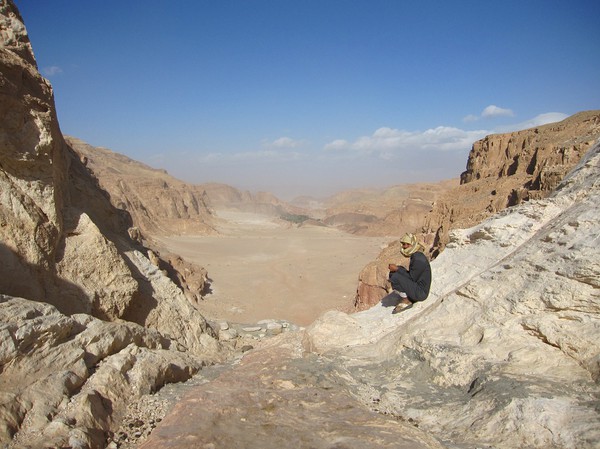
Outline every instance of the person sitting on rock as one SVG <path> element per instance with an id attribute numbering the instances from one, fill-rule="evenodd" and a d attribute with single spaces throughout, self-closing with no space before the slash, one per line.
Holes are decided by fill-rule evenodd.
<path id="1" fill-rule="evenodd" d="M 395 314 L 401 311 L 409 309 L 416 302 L 425 300 L 428 297 L 432 278 L 431 268 L 428 260 L 423 252 L 424 248 L 413 234 L 406 233 L 400 241 L 402 246 L 401 253 L 406 257 L 410 257 L 409 270 L 396 264 L 389 264 L 389 280 L 394 291 L 398 293 L 401 299 L 399 304 L 395 307 L 392 313 Z"/>

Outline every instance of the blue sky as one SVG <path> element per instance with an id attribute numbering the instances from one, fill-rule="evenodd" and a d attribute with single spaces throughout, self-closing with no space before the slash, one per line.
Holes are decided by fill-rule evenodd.
<path id="1" fill-rule="evenodd" d="M 222 182 L 251 191 L 268 190 L 286 200 L 300 194 L 323 196 L 349 188 L 377 187 L 458 177 L 464 169 L 472 143 L 490 133 L 518 130 L 557 120 L 581 111 L 600 108 L 600 3 L 596 0 L 415 1 L 357 0 L 231 0 L 125 1 L 16 0 L 29 34 L 40 71 L 52 83 L 62 132 L 126 155 L 191 183 Z"/>

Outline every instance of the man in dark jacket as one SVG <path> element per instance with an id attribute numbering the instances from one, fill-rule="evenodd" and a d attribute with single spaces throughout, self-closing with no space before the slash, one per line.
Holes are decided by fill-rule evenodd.
<path id="1" fill-rule="evenodd" d="M 406 234 L 401 238 L 402 254 L 406 257 L 410 257 L 409 270 L 395 264 L 389 264 L 389 279 L 393 289 L 400 295 L 402 301 L 392 310 L 394 314 L 412 307 L 413 303 L 419 301 L 423 301 L 428 297 L 432 278 L 431 268 L 428 260 L 423 252 L 424 248 L 413 234 Z"/>

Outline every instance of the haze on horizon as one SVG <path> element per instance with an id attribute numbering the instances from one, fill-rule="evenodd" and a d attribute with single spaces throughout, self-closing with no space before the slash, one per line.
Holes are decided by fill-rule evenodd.
<path id="1" fill-rule="evenodd" d="M 560 120 L 575 113 L 600 107 L 600 30 L 596 23 L 600 13 L 600 3 L 594 0 L 552 1 L 459 2 L 341 1 L 198 1 L 90 2 L 14 0 L 24 19 L 40 71 L 53 85 L 61 131 L 97 146 L 106 147 L 192 183 L 220 182 L 251 191 L 269 191 L 286 200 L 301 194 L 323 197 L 341 190 L 456 178 L 463 171 L 472 142 L 492 133 L 513 131 Z"/>

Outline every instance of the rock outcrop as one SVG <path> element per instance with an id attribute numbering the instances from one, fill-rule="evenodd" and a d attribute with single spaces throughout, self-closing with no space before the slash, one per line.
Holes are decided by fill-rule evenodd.
<path id="1" fill-rule="evenodd" d="M 431 210 L 414 219 L 410 226 L 399 228 L 403 232 L 415 232 L 428 247 L 430 256 L 434 258 L 444 250 L 452 229 L 469 227 L 506 208 L 531 199 L 543 198 L 550 194 L 566 173 L 572 169 L 600 136 L 600 111 L 589 111 L 576 114 L 560 122 L 512 133 L 491 135 L 474 143 L 467 164 L 467 170 L 461 174 L 461 184 L 447 189 L 439 194 L 431 204 Z M 358 310 L 363 310 L 378 302 L 388 292 L 387 267 L 390 262 L 400 263 L 404 260 L 400 253 L 400 245 L 396 242 L 382 252 L 376 260 L 364 268 L 360 275 L 355 305 Z"/>
<path id="2" fill-rule="evenodd" d="M 433 238 L 432 252 L 433 256 L 443 250 L 448 239 L 448 233 L 451 229 L 468 227 L 507 207 L 532 199 L 543 198 L 550 194 L 568 172 L 574 167 L 600 136 L 600 110 L 578 113 L 560 122 L 507 134 L 494 134 L 475 142 L 469 155 L 466 171 L 461 174 L 461 186 L 448 192 L 438 201 L 426 220 L 423 232 Z"/>
<path id="3" fill-rule="evenodd" d="M 196 387 L 172 410 L 141 447 L 148 449 L 160 448 L 225 447 L 341 447 L 358 448 L 401 447 L 494 448 L 597 448 L 600 437 L 599 387 L 600 369 L 600 245 L 600 142 L 587 154 L 550 197 L 508 208 L 474 227 L 451 232 L 446 250 L 432 262 L 433 280 L 431 297 L 398 315 L 391 315 L 392 306 L 400 299 L 390 296 L 369 310 L 349 315 L 336 311 L 327 312 L 303 332 L 283 335 L 248 353 L 240 363 L 207 384 Z"/>
<path id="4" fill-rule="evenodd" d="M 103 448 L 111 434 L 116 430 L 129 402 L 159 389 L 166 383 L 187 380 L 203 366 L 215 362 L 215 351 L 204 351 L 205 355 L 177 350 L 177 342 L 156 331 L 132 323 L 103 321 L 86 314 L 65 315 L 49 304 L 0 295 L 0 319 L 2 382 L 0 408 L 0 441 L 4 447 L 80 447 Z M 197 332 L 207 345 L 217 345 L 209 335 Z"/>
<path id="5" fill-rule="evenodd" d="M 200 186 L 191 185 L 178 180 L 162 170 L 155 169 L 105 148 L 94 147 L 77 138 L 66 136 L 66 142 L 70 145 L 93 175 L 97 178 L 102 189 L 108 193 L 112 204 L 118 209 L 125 211 L 132 217 L 132 221 L 140 228 L 143 236 L 158 235 L 191 234 L 204 235 L 216 233 L 214 226 L 214 217 L 205 190 Z"/>
<path id="6" fill-rule="evenodd" d="M 110 433 L 118 424 L 120 413 L 128 401 L 165 383 L 186 379 L 204 364 L 223 359 L 223 350 L 212 329 L 194 307 L 184 292 L 183 273 L 179 277 L 171 264 L 143 245 L 128 211 L 115 208 L 78 156 L 64 141 L 57 120 L 51 86 L 38 72 L 28 36 L 18 11 L 11 0 L 0 2 L 0 356 L 1 360 L 0 411 L 0 443 L 15 447 L 103 447 Z"/>
<path id="7" fill-rule="evenodd" d="M 210 235 L 218 233 L 217 228 L 222 222 L 218 212 L 222 210 L 232 210 L 262 214 L 275 217 L 280 217 L 291 214 L 305 214 L 306 210 L 289 204 L 266 192 L 253 193 L 240 190 L 232 186 L 213 182 L 197 184 L 186 183 L 171 176 L 164 170 L 153 168 L 105 148 L 94 147 L 74 137 L 66 136 L 66 141 L 79 156 L 82 162 L 98 180 L 100 185 L 108 194 L 112 205 L 118 209 L 127 212 L 141 232 L 141 236 L 153 243 L 153 237 L 177 235 Z"/>
<path id="8" fill-rule="evenodd" d="M 378 413 L 359 403 L 345 385 L 345 381 L 331 364 L 312 355 L 302 356 L 300 334 L 284 334 L 273 343 L 260 350 L 248 352 L 236 368 L 226 371 L 208 384 L 196 387 L 184 397 L 158 426 L 146 441 L 140 445 L 140 449 L 162 449 L 167 448 L 188 449 L 204 447 L 248 449 L 252 448 L 277 449 L 285 447 L 306 448 L 341 448 L 364 449 L 376 448 L 405 449 L 442 449 L 443 447 L 435 438 L 412 425 Z"/>

